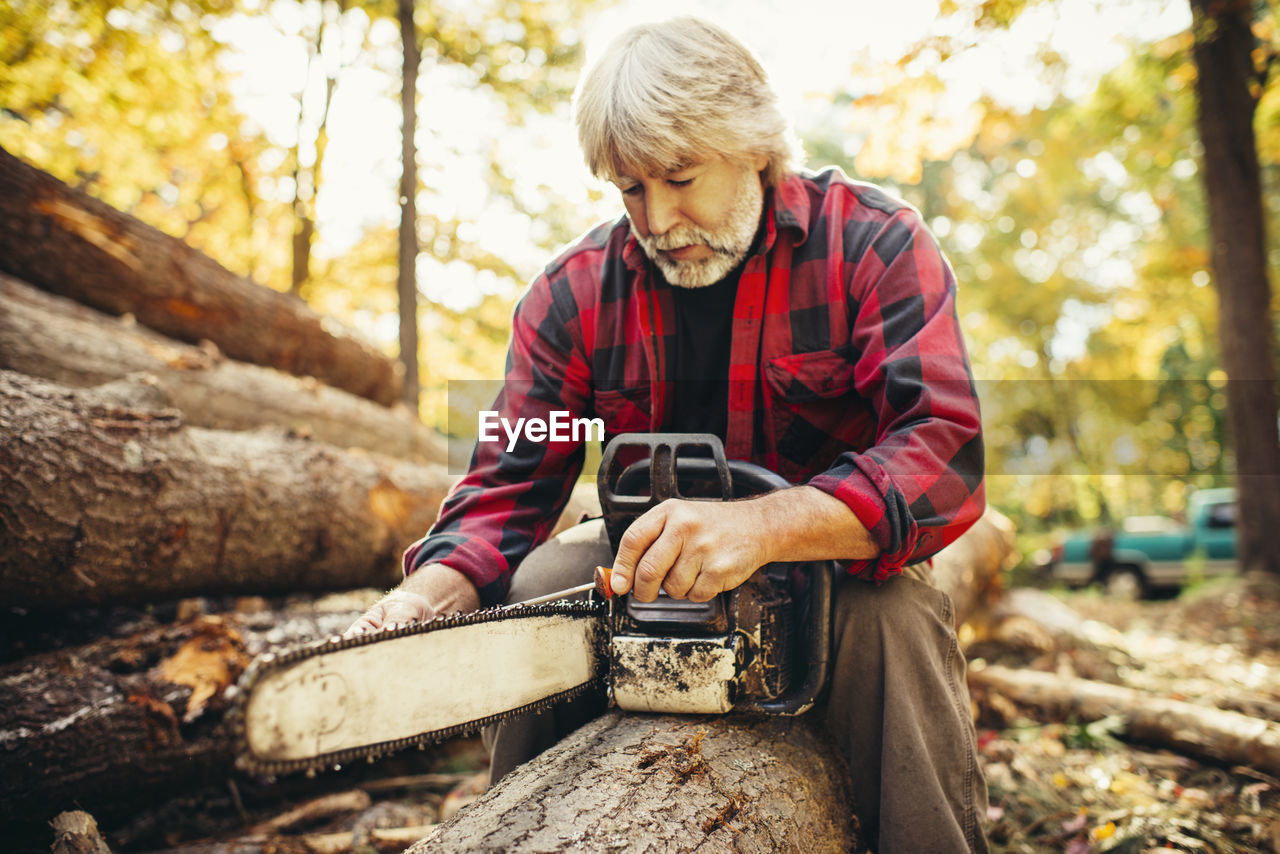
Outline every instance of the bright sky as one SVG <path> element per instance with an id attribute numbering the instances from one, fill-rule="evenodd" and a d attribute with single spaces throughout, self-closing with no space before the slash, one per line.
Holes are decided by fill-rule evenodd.
<path id="1" fill-rule="evenodd" d="M 937 30 L 937 0 L 623 0 L 582 23 L 589 59 L 617 33 L 636 22 L 692 13 L 719 22 L 756 50 L 770 73 L 788 116 L 801 130 L 825 109 L 831 93 L 850 86 L 863 92 L 876 85 L 875 79 L 852 80 L 852 68 L 895 60 L 906 46 Z M 470 237 L 496 243 L 521 266 L 535 271 L 547 254 L 528 240 L 530 221 L 485 200 L 484 175 L 492 147 L 517 153 L 520 170 L 516 191 L 527 204 L 538 204 L 538 184 L 553 184 L 560 193 L 587 205 L 588 188 L 594 185 L 580 161 L 567 103 L 524 133 L 510 133 L 500 112 L 447 69 L 427 68 L 420 83 L 419 163 L 421 180 L 436 191 L 430 202 L 438 215 L 458 214 L 478 219 Z M 986 45 L 947 65 L 943 74 L 958 110 L 984 92 L 1026 109 L 1048 97 L 1044 87 L 1029 70 L 1037 50 L 1046 44 L 1065 58 L 1071 73 L 1065 83 L 1067 95 L 1084 95 L 1103 71 L 1124 59 L 1127 39 L 1155 40 L 1189 26 L 1188 4 L 1174 0 L 1062 0 L 1030 9 L 1011 31 L 990 37 Z M 366 225 L 398 221 L 399 132 L 398 75 L 400 64 L 399 34 L 393 22 L 380 20 L 369 33 L 374 66 L 343 69 L 335 95 L 319 210 L 319 254 L 337 254 L 352 245 Z M 308 84 L 306 115 L 319 115 L 320 74 L 307 78 L 306 48 L 295 35 L 318 6 L 261 0 L 273 17 L 242 17 L 217 33 L 239 49 L 233 67 L 243 75 L 238 95 L 244 107 L 281 145 L 291 145 L 298 125 L 296 93 Z M 418 275 L 428 297 L 462 307 L 474 300 L 477 287 L 496 288 L 460 264 L 445 269 L 431 258 L 427 245 Z M 367 23 L 358 17 L 330 34 L 344 36 L 325 46 L 331 61 L 357 44 Z M 615 216 L 621 209 L 616 197 L 609 194 L 595 212 L 598 218 Z M 283 201 L 293 190 L 281 187 Z"/>

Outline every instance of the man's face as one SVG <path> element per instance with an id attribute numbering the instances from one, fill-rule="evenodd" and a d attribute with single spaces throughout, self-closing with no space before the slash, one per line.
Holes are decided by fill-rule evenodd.
<path id="1" fill-rule="evenodd" d="M 744 258 L 753 241 L 761 220 L 764 195 L 759 173 L 768 162 L 763 155 L 754 162 L 739 166 L 720 158 L 686 165 L 664 175 L 622 175 L 615 181 L 622 193 L 634 236 L 672 285 L 692 288 L 708 286 L 721 280 Z"/>

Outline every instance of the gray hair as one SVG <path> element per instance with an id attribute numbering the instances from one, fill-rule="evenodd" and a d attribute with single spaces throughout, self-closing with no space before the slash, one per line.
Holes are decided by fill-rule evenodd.
<path id="1" fill-rule="evenodd" d="M 581 80 L 574 101 L 579 140 L 589 170 L 597 177 L 613 180 L 634 170 L 651 175 L 665 174 L 680 167 L 719 156 L 738 163 L 762 154 L 769 158 L 761 177 L 766 188 L 778 185 L 799 161 L 799 147 L 781 111 L 764 69 L 749 50 L 720 27 L 690 16 L 659 23 L 635 26 L 617 38 Z"/>

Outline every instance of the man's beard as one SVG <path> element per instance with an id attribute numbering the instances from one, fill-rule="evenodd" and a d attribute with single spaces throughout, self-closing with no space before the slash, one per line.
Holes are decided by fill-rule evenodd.
<path id="1" fill-rule="evenodd" d="M 641 236 L 632 224 L 631 230 L 649 258 L 653 260 L 671 285 L 687 288 L 706 287 L 720 281 L 742 261 L 752 245 L 760 223 L 763 206 L 763 189 L 757 172 L 746 169 L 739 191 L 724 223 L 713 232 L 689 225 L 678 225 L 662 235 Z M 714 254 L 704 259 L 679 261 L 662 254 L 661 250 L 671 250 L 702 243 L 712 249 Z"/>

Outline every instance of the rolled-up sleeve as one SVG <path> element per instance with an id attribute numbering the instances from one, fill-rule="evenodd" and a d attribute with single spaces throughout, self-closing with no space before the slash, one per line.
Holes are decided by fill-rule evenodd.
<path id="1" fill-rule="evenodd" d="M 406 576 L 427 563 L 440 563 L 458 570 L 476 585 L 484 605 L 501 604 L 509 587 L 511 574 L 531 549 L 549 536 L 583 466 L 586 444 L 579 439 L 530 441 L 522 431 L 509 451 L 505 435 L 501 441 L 477 442 L 468 472 L 444 500 L 439 517 L 427 535 L 407 549 L 402 560 Z M 589 375 L 575 327 L 571 291 L 543 275 L 537 278 L 516 307 L 503 387 L 492 408 L 508 424 L 539 419 L 550 425 L 553 412 L 578 416 L 586 412 L 590 386 Z"/>
<path id="2" fill-rule="evenodd" d="M 809 484 L 842 500 L 866 527 L 882 551 L 877 559 L 849 563 L 849 572 L 877 582 L 901 570 L 904 565 L 926 559 L 959 537 L 982 514 L 985 504 L 983 447 L 978 400 L 957 316 L 955 277 L 938 246 L 915 212 L 907 207 L 890 217 L 851 268 L 849 287 L 853 346 L 858 355 L 854 368 L 855 389 L 876 412 L 877 428 L 874 443 L 863 452 L 842 452 L 828 469 L 810 479 Z"/>

